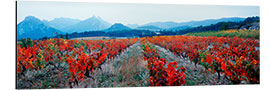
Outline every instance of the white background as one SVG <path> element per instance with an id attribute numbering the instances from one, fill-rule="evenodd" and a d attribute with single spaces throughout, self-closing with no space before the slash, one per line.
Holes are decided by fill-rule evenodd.
<path id="1" fill-rule="evenodd" d="M 37 1 L 62 1 L 85 2 L 99 2 L 122 3 L 147 3 L 170 4 L 190 4 L 199 5 L 197 4 L 204 5 L 243 5 L 260 6 L 260 17 L 261 21 L 260 38 L 260 60 L 261 58 L 260 65 L 260 85 L 227 85 L 205 86 L 190 86 L 168 87 L 149 87 L 115 88 L 105 88 L 107 89 L 121 90 L 130 89 L 136 90 L 145 89 L 156 89 L 161 90 L 168 89 L 181 90 L 179 89 L 198 90 L 205 90 L 203 89 L 212 90 L 226 90 L 230 89 L 235 90 L 233 89 L 244 90 L 258 90 L 270 88 L 270 81 L 269 77 L 270 67 L 269 59 L 270 54 L 269 51 L 270 31 L 269 27 L 270 25 L 269 20 L 270 14 L 269 16 L 270 6 L 269 0 L 34 0 Z M 0 79 L 0 89 L 6 90 L 15 89 L 15 61 L 16 54 L 15 52 L 16 48 L 15 43 L 16 25 L 15 20 L 16 16 L 15 7 L 15 0 L 0 0 L 0 37 L 1 35 L 0 42 Z M 30 1 L 28 0 L 19 0 L 22 1 Z M 94 89 L 92 88 L 85 88 L 88 89 Z M 101 89 L 99 88 L 93 88 L 96 89 Z"/>

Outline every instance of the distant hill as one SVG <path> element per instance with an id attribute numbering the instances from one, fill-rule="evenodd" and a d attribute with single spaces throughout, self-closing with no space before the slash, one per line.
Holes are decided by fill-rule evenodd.
<path id="1" fill-rule="evenodd" d="M 156 26 L 156 27 L 165 29 L 175 27 L 180 26 L 179 23 L 170 21 L 166 22 L 153 22 L 142 25 L 143 26 Z"/>
<path id="2" fill-rule="evenodd" d="M 75 38 L 86 37 L 96 37 L 100 36 L 104 37 L 102 36 L 111 37 L 141 37 L 150 36 L 154 36 L 158 35 L 157 33 L 152 31 L 146 30 L 121 30 L 117 31 L 112 31 L 108 32 L 100 31 L 87 31 L 78 33 L 76 32 L 72 33 L 68 35 L 69 39 Z M 60 35 L 56 36 L 53 38 L 58 37 L 59 39 Z"/>
<path id="3" fill-rule="evenodd" d="M 240 28 L 240 30 L 244 29 L 253 30 L 251 29 L 259 30 L 260 28 L 260 17 L 256 16 L 257 17 L 249 17 L 244 21 L 243 22 L 243 23 Z"/>
<path id="4" fill-rule="evenodd" d="M 187 26 L 183 26 L 173 27 L 166 30 L 170 30 L 173 31 L 180 30 L 184 30 L 189 28 L 193 28 L 193 27 L 186 25 Z"/>
<path id="5" fill-rule="evenodd" d="M 43 21 L 44 24 L 59 30 L 65 29 L 64 28 L 75 24 L 80 22 L 80 20 L 79 19 L 75 19 L 60 17 L 62 18 L 56 18 L 50 21 L 44 20 Z M 63 32 L 65 32 L 64 30 Z"/>
<path id="6" fill-rule="evenodd" d="M 126 30 L 130 30 L 132 29 L 120 23 L 116 23 L 114 24 L 110 27 L 109 28 L 104 30 L 106 32 L 117 31 Z"/>
<path id="7" fill-rule="evenodd" d="M 22 38 L 26 38 L 37 39 L 45 37 L 50 37 L 54 36 L 58 34 L 60 34 L 64 33 L 54 28 L 47 26 L 39 19 L 33 16 L 27 16 L 23 21 L 18 24 L 17 25 L 17 39 L 20 40 Z"/>
<path id="8" fill-rule="evenodd" d="M 192 21 L 188 22 L 178 23 L 181 25 L 185 25 L 194 27 L 201 26 L 205 26 L 218 23 L 219 22 L 238 22 L 243 21 L 247 18 L 232 17 L 231 18 L 227 18 L 213 19 L 208 19 L 200 21 Z"/>
<path id="9" fill-rule="evenodd" d="M 188 28 L 183 30 L 171 31 L 162 31 L 161 34 L 164 35 L 182 35 L 184 34 L 193 32 L 194 33 L 198 32 L 213 31 L 225 30 L 232 29 L 243 30 L 241 29 L 255 30 L 259 30 L 260 28 L 260 18 L 257 16 L 253 17 L 249 17 L 242 21 L 238 22 L 219 22 L 215 24 L 213 24 L 206 26 L 199 26 L 192 28 Z"/>
<path id="10" fill-rule="evenodd" d="M 165 29 L 169 30 L 169 28 L 173 28 L 183 26 L 197 27 L 198 26 L 205 26 L 213 24 L 220 22 L 238 22 L 246 20 L 244 19 L 246 18 L 232 17 L 231 18 L 227 18 L 215 19 L 208 19 L 200 21 L 196 21 L 182 22 L 179 23 L 170 21 L 168 22 L 154 22 L 148 23 L 144 25 L 141 26 L 154 26 Z"/>
<path id="11" fill-rule="evenodd" d="M 136 24 L 129 24 L 125 25 L 133 29 L 138 27 L 140 25 Z"/>
<path id="12" fill-rule="evenodd" d="M 239 22 L 220 22 L 213 24 L 205 26 L 189 27 L 191 26 L 181 26 L 168 29 L 163 29 L 159 31 L 151 31 L 149 28 L 154 28 L 157 29 L 159 28 L 155 26 L 140 26 L 143 28 L 148 28 L 148 29 L 147 30 L 131 29 L 128 27 L 120 23 L 117 23 L 113 25 L 109 28 L 101 31 L 90 31 L 80 32 L 76 32 L 69 34 L 70 39 L 71 38 L 86 37 L 107 36 L 105 37 L 142 37 L 149 36 L 168 35 L 183 35 L 187 33 L 196 32 L 215 31 L 231 29 L 235 29 L 239 30 L 244 29 L 252 29 L 259 30 L 260 26 L 259 25 L 260 20 L 259 17 L 249 17 L 244 20 Z M 138 27 L 136 28 L 141 28 L 139 27 Z"/>
<path id="13" fill-rule="evenodd" d="M 79 23 L 69 26 L 64 28 L 63 31 L 70 33 L 74 32 L 78 32 L 91 31 L 96 31 L 106 29 L 110 27 L 111 25 L 111 24 L 103 20 L 99 17 L 94 16 L 92 17 L 87 19 L 79 22 Z"/>
<path id="14" fill-rule="evenodd" d="M 235 29 L 241 30 L 244 29 L 252 29 L 259 30 L 260 28 L 260 19 L 258 16 L 245 18 L 244 20 L 237 22 L 237 19 L 226 19 L 214 20 L 216 19 L 211 20 L 197 21 L 192 21 L 195 26 L 195 22 L 202 22 L 213 23 L 213 21 L 225 21 L 223 22 L 219 22 L 212 24 L 203 26 L 203 25 L 198 26 L 194 27 L 190 26 L 192 24 L 168 28 L 161 28 L 153 25 L 145 26 L 146 25 L 135 27 L 137 28 L 131 28 L 120 23 L 116 23 L 110 26 L 107 22 L 98 17 L 95 17 L 95 16 L 79 22 L 73 25 L 69 26 L 68 26 L 70 30 L 68 34 L 70 38 L 87 37 L 97 36 L 118 37 L 143 37 L 147 36 L 168 35 L 183 35 L 187 33 L 194 32 L 216 31 L 220 30 Z M 41 21 L 37 18 L 32 16 L 28 16 L 23 21 L 18 24 L 17 25 L 17 35 L 18 39 L 23 38 L 39 39 L 45 37 L 45 36 L 50 38 L 57 37 L 62 37 L 59 34 L 56 36 L 56 33 L 67 34 L 58 30 L 47 25 L 49 21 L 48 22 L 44 21 L 43 22 Z M 173 26 L 173 22 L 168 22 L 171 24 L 164 24 L 168 26 L 170 25 Z"/>
<path id="15" fill-rule="evenodd" d="M 161 28 L 154 26 L 141 26 L 134 29 L 139 30 L 145 30 L 156 31 L 163 30 Z"/>

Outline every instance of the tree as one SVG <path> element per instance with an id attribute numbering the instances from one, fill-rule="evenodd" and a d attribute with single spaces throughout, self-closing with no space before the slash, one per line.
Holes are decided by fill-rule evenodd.
<path id="1" fill-rule="evenodd" d="M 69 39 L 68 33 L 66 33 L 66 39 Z"/>
<path id="2" fill-rule="evenodd" d="M 63 35 L 61 33 L 60 38 L 63 38 Z"/>
<path id="3" fill-rule="evenodd" d="M 25 47 L 25 48 L 29 46 L 30 47 L 32 47 L 34 44 L 30 38 L 24 39 L 26 38 L 21 38 L 21 42 L 22 41 L 21 47 Z"/>
<path id="4" fill-rule="evenodd" d="M 225 30 L 229 29 L 230 23 L 226 22 L 225 22 L 223 24 L 222 22 L 221 28 L 220 26 L 219 30 Z"/>
<path id="5" fill-rule="evenodd" d="M 42 38 L 42 40 L 47 40 L 49 38 L 45 36 L 45 37 Z"/>

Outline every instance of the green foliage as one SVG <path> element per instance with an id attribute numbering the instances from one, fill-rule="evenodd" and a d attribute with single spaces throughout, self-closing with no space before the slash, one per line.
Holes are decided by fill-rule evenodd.
<path id="1" fill-rule="evenodd" d="M 221 27 L 218 28 L 221 30 L 228 30 L 230 25 L 230 23 L 226 22 L 224 23 L 222 23 Z"/>
<path id="2" fill-rule="evenodd" d="M 69 40 L 69 36 L 67 32 L 65 36 L 67 40 L 68 38 Z"/>
<path id="3" fill-rule="evenodd" d="M 209 31 L 205 32 L 191 33 L 185 34 L 188 36 L 210 36 L 225 37 L 234 37 L 249 38 L 254 38 L 259 39 L 260 35 L 259 37 L 260 31 L 258 30 L 223 30 L 219 31 Z"/>
<path id="4" fill-rule="evenodd" d="M 81 44 L 80 44 L 77 42 L 74 46 L 74 48 L 80 48 Z"/>
<path id="5" fill-rule="evenodd" d="M 33 42 L 30 38 L 24 39 L 26 38 L 21 38 L 21 44 L 20 42 L 22 48 L 23 47 L 27 48 L 27 46 L 31 47 L 35 44 Z"/>
<path id="6" fill-rule="evenodd" d="M 63 35 L 61 33 L 60 38 L 63 38 Z"/>

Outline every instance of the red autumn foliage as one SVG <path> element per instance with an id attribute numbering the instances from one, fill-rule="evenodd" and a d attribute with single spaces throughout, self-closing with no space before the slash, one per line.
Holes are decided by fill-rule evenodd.
<path id="1" fill-rule="evenodd" d="M 74 40 L 54 39 L 50 39 L 41 41 L 37 40 L 33 40 L 34 46 L 25 48 L 18 44 L 17 49 L 17 73 L 19 74 L 23 74 L 27 70 L 37 70 L 42 69 L 47 66 L 50 65 L 56 66 L 54 64 L 64 61 L 68 63 L 69 67 L 69 71 L 71 75 L 70 82 L 74 82 L 79 83 L 77 82 L 81 80 L 84 81 L 85 76 L 89 76 L 89 73 L 98 68 L 108 59 L 106 58 L 112 58 L 114 57 L 121 52 L 125 50 L 124 49 L 137 42 L 137 41 L 136 37 L 135 39 L 123 39 L 101 40 Z"/>
<path id="2" fill-rule="evenodd" d="M 185 80 L 184 67 L 182 67 L 179 69 L 177 69 L 177 64 L 175 61 L 171 62 L 170 61 L 166 67 L 167 62 L 166 59 L 162 58 L 157 54 L 159 53 L 155 51 L 155 49 L 149 47 L 149 44 L 143 39 L 141 39 L 142 49 L 143 47 L 144 53 L 143 51 L 145 58 L 144 56 L 144 60 L 145 60 L 148 62 L 147 67 L 149 70 L 150 77 L 149 79 L 149 83 L 153 86 L 176 86 L 183 85 L 185 84 Z"/>
<path id="3" fill-rule="evenodd" d="M 233 82 L 233 83 L 238 84 L 242 82 L 240 81 L 246 81 L 249 83 L 259 83 L 259 67 L 260 63 L 259 52 L 259 40 L 246 38 L 247 39 L 236 37 L 231 38 L 225 37 L 211 37 L 189 36 L 159 36 L 157 37 L 147 38 L 148 41 L 154 44 L 156 44 L 165 48 L 171 51 L 178 56 L 180 56 L 184 58 L 189 58 L 195 65 L 199 64 L 203 66 L 208 70 L 214 73 L 217 72 L 219 76 L 223 73 L 225 74 L 225 78 L 227 78 Z"/>

